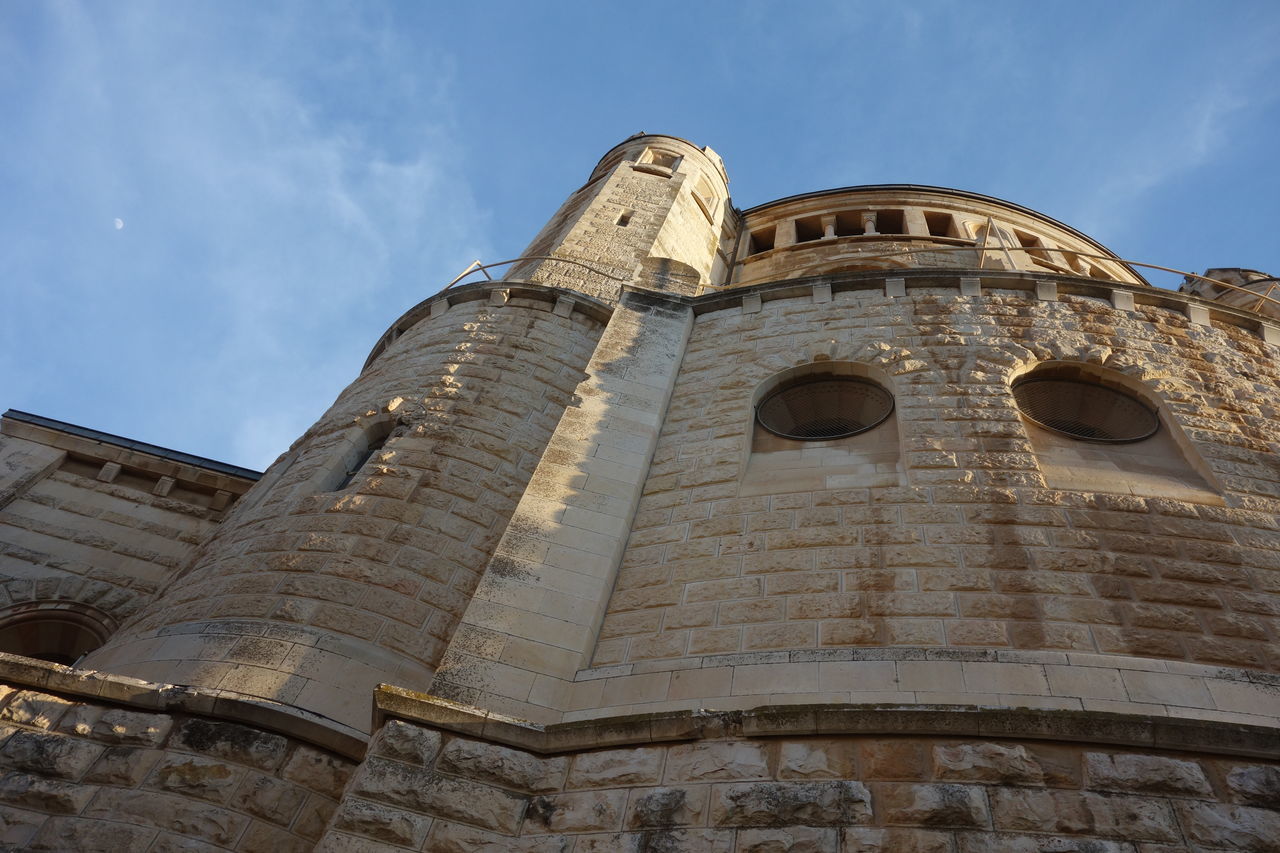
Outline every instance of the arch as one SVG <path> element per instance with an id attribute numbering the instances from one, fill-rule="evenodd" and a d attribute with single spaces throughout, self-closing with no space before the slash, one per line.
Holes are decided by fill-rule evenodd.
<path id="1" fill-rule="evenodd" d="M 87 653 L 101 646 L 116 629 L 115 621 L 105 613 L 93 607 L 75 602 L 56 600 L 39 600 L 13 606 L 0 613 L 0 652 L 4 652 L 71 666 Z"/>

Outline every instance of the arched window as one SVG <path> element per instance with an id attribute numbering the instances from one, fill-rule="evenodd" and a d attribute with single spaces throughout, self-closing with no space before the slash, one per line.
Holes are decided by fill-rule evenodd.
<path id="1" fill-rule="evenodd" d="M 55 601 L 27 603 L 12 608 L 0 615 L 0 652 L 4 652 L 71 666 L 85 654 L 101 646 L 114 629 L 114 624 L 110 618 L 91 607 L 71 602 Z"/>

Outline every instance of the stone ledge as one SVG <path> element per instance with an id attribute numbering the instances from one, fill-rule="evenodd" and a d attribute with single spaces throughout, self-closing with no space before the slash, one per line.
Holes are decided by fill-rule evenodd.
<path id="1" fill-rule="evenodd" d="M 78 670 L 66 666 L 0 652 L 0 683 L 33 688 L 81 700 L 91 700 L 161 713 L 183 713 L 241 723 L 282 734 L 357 760 L 364 755 L 369 737 L 364 733 L 331 719 L 284 704 L 230 691 L 148 682 L 138 679 L 90 670 Z"/>
<path id="2" fill-rule="evenodd" d="M 972 736 L 992 738 L 1018 738 L 1120 745 L 1280 760 L 1280 740 L 1274 728 L 1253 725 L 1116 713 L 1002 708 L 976 706 L 865 704 L 771 706 L 742 711 L 697 710 L 634 715 L 543 725 L 503 716 L 422 693 L 384 684 L 375 690 L 375 731 L 390 718 L 402 719 L 543 754 L 559 752 L 699 739 L 736 734 L 758 737 L 850 734 Z"/>

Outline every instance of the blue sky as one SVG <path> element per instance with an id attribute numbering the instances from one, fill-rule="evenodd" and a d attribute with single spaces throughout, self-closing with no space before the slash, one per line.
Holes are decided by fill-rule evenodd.
<path id="1" fill-rule="evenodd" d="M 865 183 L 908 182 L 971 189 L 1027 205 L 1089 233 L 1124 257 L 1195 271 L 1217 265 L 1280 271 L 1280 4 L 1272 2 L 909 2 L 567 3 L 96 2 L 0 0 L 0 289 L 0 407 L 12 407 L 247 466 L 264 468 L 330 404 L 389 322 L 477 258 L 490 262 L 515 256 L 606 150 L 637 130 L 675 134 L 714 148 L 724 157 L 739 208 L 810 190 Z"/>

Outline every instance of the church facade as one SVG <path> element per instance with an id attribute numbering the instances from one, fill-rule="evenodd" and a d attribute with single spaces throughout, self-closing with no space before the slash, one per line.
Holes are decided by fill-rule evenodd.
<path id="1" fill-rule="evenodd" d="M 730 202 L 726 169 L 714 151 L 671 136 L 638 134 L 610 150 L 517 260 L 478 270 L 404 313 L 376 343 L 358 378 L 263 474 L 16 411 L 3 416 L 0 467 L 0 846 L 50 850 L 815 851 L 1159 853 L 1280 849 L 1280 307 L 1271 277 L 1248 270 L 1211 270 L 1175 292 L 1151 287 L 1135 265 L 1069 226 L 1008 201 L 934 186 L 876 185 L 804 194 L 739 211 Z"/>

